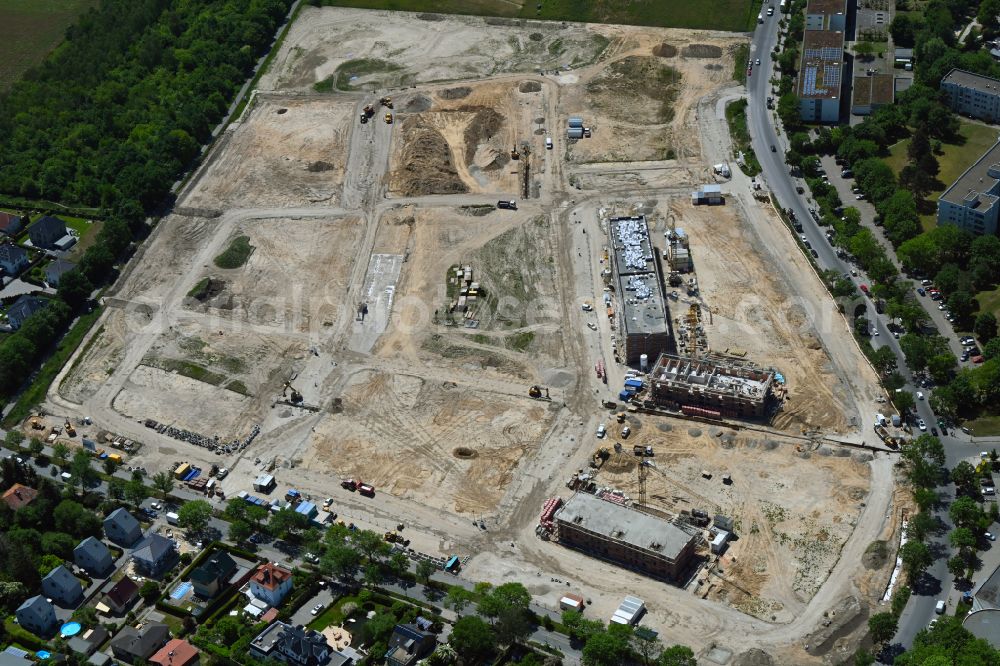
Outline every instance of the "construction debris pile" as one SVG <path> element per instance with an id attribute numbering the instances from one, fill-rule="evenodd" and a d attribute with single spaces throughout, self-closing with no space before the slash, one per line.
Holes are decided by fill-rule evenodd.
<path id="1" fill-rule="evenodd" d="M 259 424 L 253 426 L 249 435 L 242 439 L 235 439 L 226 445 L 222 443 L 219 436 L 210 437 L 181 428 L 178 428 L 147 419 L 145 425 L 161 433 L 182 441 L 208 449 L 217 454 L 223 455 L 240 452 L 247 448 L 260 433 L 261 429 Z"/>

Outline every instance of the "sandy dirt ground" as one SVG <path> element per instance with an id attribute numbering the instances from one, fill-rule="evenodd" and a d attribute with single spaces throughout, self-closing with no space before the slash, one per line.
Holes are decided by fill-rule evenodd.
<path id="1" fill-rule="evenodd" d="M 336 204 L 344 175 L 347 134 L 355 113 L 355 103 L 328 99 L 271 98 L 257 94 L 252 110 L 245 114 L 240 124 L 225 133 L 223 143 L 211 156 L 212 162 L 184 202 L 186 206 L 220 209 L 233 207 L 248 208 L 258 206 L 290 206 L 316 204 Z"/>
<path id="2" fill-rule="evenodd" d="M 802 432 L 815 430 L 842 432 L 847 430 L 846 388 L 830 369 L 831 361 L 816 332 L 816 326 L 821 325 L 814 306 L 790 293 L 777 277 L 761 243 L 749 230 L 738 208 L 728 206 L 711 208 L 691 205 L 688 199 L 670 201 L 668 216 L 688 234 L 702 301 L 711 315 L 702 322 L 713 351 L 746 353 L 757 363 L 775 368 L 784 375 L 789 398 L 772 424 L 779 428 Z M 679 302 L 674 314 L 687 306 Z"/>
<path id="3" fill-rule="evenodd" d="M 316 426 L 314 442 L 303 463 L 307 467 L 365 480 L 399 497 L 451 511 L 480 514 L 494 511 L 519 461 L 533 453 L 552 420 L 546 405 L 526 398 L 515 398 L 424 379 L 419 376 L 370 371 L 355 374 L 343 395 L 343 413 L 326 417 Z"/>
<path id="4" fill-rule="evenodd" d="M 216 317 L 289 332 L 308 333 L 318 338 L 325 338 L 344 305 L 343 294 L 348 284 L 351 267 L 363 230 L 358 217 L 348 217 L 337 219 L 247 219 L 234 226 L 229 237 L 247 236 L 253 251 L 245 265 L 234 269 L 220 269 L 212 263 L 202 269 L 194 282 L 207 277 L 217 284 L 212 295 L 202 301 L 187 297 L 184 302 L 187 308 Z"/>
<path id="5" fill-rule="evenodd" d="M 587 614 L 607 619 L 626 592 L 646 598 L 649 625 L 668 641 L 692 645 L 701 660 L 761 647 L 779 663 L 810 663 L 848 650 L 885 578 L 886 564 L 857 567 L 872 540 L 894 538 L 892 460 L 827 443 L 823 436 L 839 435 L 859 445 L 873 436 L 857 428 L 878 395 L 874 378 L 841 319 L 812 317 L 800 303 L 814 303 L 824 316 L 836 310 L 774 213 L 751 199 L 746 179 L 725 183 L 727 207 L 695 210 L 685 204 L 692 188 L 712 180 L 709 167 L 731 153 L 730 140 L 714 106 L 733 69 L 732 53 L 743 37 L 716 33 L 304 8 L 260 85 L 254 104 L 180 193 L 177 213 L 162 220 L 106 298 L 103 319 L 53 385 L 45 407 L 49 413 L 91 417 L 98 427 L 145 443 L 135 459 L 153 474 L 179 459 L 233 470 L 221 486 L 229 496 L 246 489 L 263 469 L 274 469 L 281 491 L 293 486 L 314 497 L 332 497 L 340 517 L 380 531 L 404 522 L 415 549 L 436 555 L 460 554 L 469 580 L 523 581 L 540 602 L 554 607 L 567 585 L 594 600 Z M 580 302 L 602 298 L 602 222 L 614 208 L 648 214 L 660 239 L 670 219 L 689 232 L 703 300 L 712 313 L 707 334 L 713 349 L 737 348 L 786 374 L 791 397 L 770 430 L 720 433 L 675 419 L 641 417 L 634 430 L 657 449 L 648 495 L 653 508 L 672 514 L 697 506 L 734 516 L 740 537 L 720 563 L 693 573 L 689 587 L 667 586 L 536 537 L 538 513 L 547 497 L 567 497 L 566 478 L 593 455 L 600 399 L 615 399 L 625 371 L 612 361 L 608 318 L 581 311 Z M 145 417 L 230 440 L 260 423 L 262 432 L 245 452 L 219 456 L 141 426 Z M 449 268 L 469 264 L 485 295 L 465 318 L 448 315 Z M 239 269 L 219 270 L 212 261 L 240 234 L 255 248 Z M 634 460 L 617 460 L 601 471 L 603 483 L 636 492 Z M 395 122 L 358 123 L 358 111 L 384 94 L 393 96 Z M 562 138 L 568 116 L 583 115 L 594 135 L 571 146 Z M 377 496 L 365 499 L 337 487 L 346 474 L 374 482 Z M 551 389 L 550 401 L 526 397 L 533 383 Z M 594 377 L 596 360 L 607 361 L 608 385 Z M 495 210 L 497 198 L 517 198 L 518 210 Z M 530 159 L 510 160 L 515 143 L 530 147 Z M 284 382 L 303 394 L 303 405 L 289 404 Z M 188 294 L 206 277 L 211 288 L 200 300 Z M 427 174 L 428 188 L 405 173 L 408 166 Z"/>

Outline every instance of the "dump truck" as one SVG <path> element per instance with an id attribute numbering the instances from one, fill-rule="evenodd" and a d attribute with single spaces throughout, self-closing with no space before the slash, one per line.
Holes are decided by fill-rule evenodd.
<path id="1" fill-rule="evenodd" d="M 517 210 L 517 205 L 515 200 L 502 200 L 497 202 L 497 208 L 500 209 Z"/>
<path id="2" fill-rule="evenodd" d="M 359 494 L 369 497 L 374 497 L 375 493 L 375 489 L 372 485 L 364 483 L 358 483 L 358 490 Z"/>
<path id="3" fill-rule="evenodd" d="M 361 115 L 361 123 L 367 123 L 369 119 L 373 117 L 375 113 L 375 108 L 370 104 L 365 106 Z"/>
<path id="4" fill-rule="evenodd" d="M 124 461 L 121 455 L 116 453 L 112 453 L 107 455 L 107 459 L 112 461 L 115 463 L 120 465 Z"/>
<path id="5" fill-rule="evenodd" d="M 653 451 L 652 446 L 634 445 L 633 448 L 633 454 L 640 457 L 647 456 L 653 456 Z"/>
<path id="6" fill-rule="evenodd" d="M 76 433 L 75 429 L 70 422 L 70 421 L 66 420 L 64 425 L 67 435 L 71 437 L 75 437 Z"/>
<path id="7" fill-rule="evenodd" d="M 358 486 L 358 482 L 353 479 L 342 479 L 341 483 L 341 487 L 353 492 L 357 490 Z"/>

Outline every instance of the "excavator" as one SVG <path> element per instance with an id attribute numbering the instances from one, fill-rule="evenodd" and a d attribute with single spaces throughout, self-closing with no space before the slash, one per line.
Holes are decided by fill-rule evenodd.
<path id="1" fill-rule="evenodd" d="M 550 399 L 549 392 L 548 388 L 543 387 L 536 385 L 534 385 L 529 388 L 528 394 L 530 398 L 537 399 L 542 399 L 542 393 L 544 390 L 544 399 Z"/>
<path id="2" fill-rule="evenodd" d="M 76 437 L 76 432 L 70 421 L 67 419 L 65 422 L 65 430 L 68 436 L 72 437 Z"/>
<path id="3" fill-rule="evenodd" d="M 385 107 L 392 109 L 393 105 L 391 97 L 385 96 L 380 99 L 380 104 Z"/>
<path id="4" fill-rule="evenodd" d="M 519 160 L 520 158 L 520 154 L 517 149 L 516 144 L 512 149 L 510 153 L 510 156 L 511 160 Z"/>
<path id="5" fill-rule="evenodd" d="M 303 397 L 301 393 L 291 385 L 290 381 L 286 381 L 283 388 L 282 395 L 283 398 L 286 397 L 287 392 L 291 390 L 290 402 L 297 404 L 303 402 Z"/>

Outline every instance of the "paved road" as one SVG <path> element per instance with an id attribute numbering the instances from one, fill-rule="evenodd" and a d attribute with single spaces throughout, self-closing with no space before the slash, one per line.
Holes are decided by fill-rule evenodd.
<path id="1" fill-rule="evenodd" d="M 756 66 L 747 82 L 748 98 L 748 121 L 753 147 L 761 165 L 766 183 L 784 208 L 790 208 L 803 226 L 802 233 L 816 251 L 816 261 L 821 269 L 833 269 L 840 273 L 849 273 L 857 268 L 837 258 L 835 250 L 826 240 L 825 233 L 812 218 L 805 195 L 798 195 L 794 187 L 805 184 L 791 176 L 783 158 L 788 143 L 776 131 L 776 115 L 766 108 L 766 99 L 770 93 L 770 54 L 778 40 L 776 15 L 758 26 L 752 39 L 751 58 L 761 58 L 761 67 Z M 916 633 L 927 625 L 934 614 L 934 607 L 938 599 L 948 597 L 951 608 L 960 596 L 945 565 L 951 553 L 947 545 L 947 534 L 953 527 L 947 514 L 948 503 L 954 498 L 955 488 L 950 485 L 941 489 L 942 503 L 935 513 L 943 525 L 940 535 L 935 541 L 937 558 L 914 590 L 910 601 L 900 619 L 900 628 L 895 640 L 896 649 L 910 647 Z M 898 343 L 888 328 L 886 318 L 876 314 L 870 303 L 869 319 L 874 322 L 879 334 L 871 339 L 874 347 L 888 346 L 896 355 L 899 368 L 907 383 L 904 388 L 914 393 L 921 389 L 915 385 Z M 946 465 L 950 468 L 961 460 L 978 456 L 978 447 L 970 438 L 957 430 L 941 437 L 946 453 Z M 916 403 L 916 415 L 930 425 L 937 420 L 926 399 Z M 943 333 L 951 333 L 950 327 L 940 325 L 945 322 L 937 310 L 926 308 L 929 301 L 923 303 L 930 317 Z M 857 285 L 866 277 L 859 271 L 854 281 Z M 849 186 L 841 198 L 849 202 Z M 839 172 L 831 172 L 831 181 L 839 177 Z M 867 419 L 875 415 L 862 415 Z M 954 343 L 954 333 L 950 337 Z"/>

